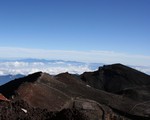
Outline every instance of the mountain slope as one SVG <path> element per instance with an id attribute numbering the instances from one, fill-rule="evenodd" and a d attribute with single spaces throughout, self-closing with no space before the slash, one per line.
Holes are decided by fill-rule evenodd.
<path id="1" fill-rule="evenodd" d="M 53 76 L 46 73 L 39 72 L 30 75 L 26 77 L 14 80 L 7 83 L 1 86 L 0 87 L 0 93 L 9 98 L 11 101 L 22 100 L 27 103 L 31 107 L 35 108 L 46 109 L 52 112 L 57 112 L 61 111 L 65 109 L 76 109 L 85 115 L 90 120 L 98 119 L 99 120 L 110 120 L 114 119 L 121 120 L 119 119 L 130 120 L 146 120 L 150 119 L 150 108 L 148 107 L 150 103 L 149 91 L 148 86 L 150 81 L 149 76 L 126 66 L 119 64 L 104 66 L 97 71 L 83 74 L 79 76 L 78 75 L 74 75 L 67 73 L 63 73 Z M 136 92 L 136 96 L 144 96 L 136 100 L 134 94 L 132 94 Z M 138 90 L 137 87 L 141 87 Z M 134 90 L 135 92 L 129 92 Z"/>
<path id="2" fill-rule="evenodd" d="M 103 65 L 105 66 L 98 68 L 100 69 L 94 72 L 86 72 L 81 75 L 81 79 L 91 86 L 97 89 L 98 89 L 113 93 L 116 93 L 122 90 L 135 87 L 144 86 L 150 85 L 150 76 L 136 70 L 129 67 L 125 66 L 121 64 L 115 64 L 111 65 Z"/>
<path id="3" fill-rule="evenodd" d="M 19 78 L 24 77 L 24 75 L 18 74 L 16 75 L 1 75 L 0 78 L 0 85 L 2 85 L 12 80 Z"/>

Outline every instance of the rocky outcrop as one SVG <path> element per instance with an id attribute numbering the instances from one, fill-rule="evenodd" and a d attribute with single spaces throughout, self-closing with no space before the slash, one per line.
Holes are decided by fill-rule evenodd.
<path id="1" fill-rule="evenodd" d="M 39 113 L 38 110 L 43 111 L 39 118 L 44 119 L 58 119 L 60 116 L 64 119 L 79 119 L 77 116 L 80 116 L 80 119 L 84 120 L 146 120 L 150 119 L 150 107 L 149 109 L 150 102 L 149 89 L 150 77 L 145 74 L 128 67 L 118 64 L 113 65 L 105 66 L 94 72 L 85 73 L 79 76 L 70 74 L 68 73 L 64 73 L 54 76 L 41 72 L 35 73 L 23 78 L 17 79 L 1 86 L 0 87 L 0 92 L 5 96 L 11 100 L 8 104 L 5 101 L 3 105 L 10 105 L 11 110 L 10 114 L 16 114 L 20 111 L 25 115 L 30 116 L 30 114 Z M 16 101 L 24 101 L 19 104 L 18 108 L 13 109 L 13 104 L 17 104 Z M 8 109 L 4 109 L 9 111 L 9 107 L 5 107 Z M 31 118 L 36 120 L 36 117 Z M 22 106 L 27 106 L 26 108 Z M 46 116 L 45 118 L 42 114 Z"/>
<path id="2" fill-rule="evenodd" d="M 150 84 L 150 76 L 146 74 L 131 68 L 121 64 L 114 64 L 112 65 L 105 65 L 102 67 L 98 67 L 100 68 L 96 71 L 92 72 L 86 72 L 84 73 L 80 76 L 82 80 L 86 82 L 89 85 L 97 89 L 103 90 L 108 92 L 115 93 L 119 92 L 126 89 L 138 87 L 145 86 L 149 86 Z"/>

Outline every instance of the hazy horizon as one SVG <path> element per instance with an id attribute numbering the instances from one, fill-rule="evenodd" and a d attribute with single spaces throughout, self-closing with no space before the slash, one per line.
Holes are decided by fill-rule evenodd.
<path id="1" fill-rule="evenodd" d="M 57 59 L 83 62 L 94 63 L 103 63 L 107 64 L 120 63 L 127 65 L 136 66 L 150 66 L 150 50 L 149 46 L 150 42 L 150 13 L 149 15 L 150 7 L 150 0 L 112 0 L 103 1 L 101 0 L 78 0 L 74 1 L 66 0 L 43 0 L 45 1 L 39 0 L 7 0 L 5 1 L 0 1 L 0 59 L 17 59 L 30 58 L 55 60 Z"/>
<path id="2" fill-rule="evenodd" d="M 0 76 L 9 75 L 15 75 L 19 74 L 26 75 L 31 74 L 35 72 L 39 72 L 39 71 L 48 73 L 52 75 L 55 75 L 61 73 L 68 72 L 72 74 L 81 74 L 85 72 L 95 71 L 99 69 L 98 68 L 103 66 L 104 65 L 109 65 L 111 64 L 101 63 L 88 62 L 72 61 L 68 61 L 62 60 L 56 59 L 58 60 L 39 59 L 28 58 L 24 59 L 0 59 Z M 150 75 L 150 66 L 142 66 L 126 65 L 128 66 L 145 73 Z"/>

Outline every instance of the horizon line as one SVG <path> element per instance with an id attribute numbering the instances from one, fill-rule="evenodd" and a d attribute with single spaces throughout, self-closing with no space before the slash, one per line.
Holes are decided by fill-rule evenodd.
<path id="1" fill-rule="evenodd" d="M 44 49 L 28 48 L 10 47 L 0 47 L 1 55 L 0 54 L 0 59 L 28 59 L 26 58 L 33 59 L 38 59 L 55 60 L 74 61 L 84 62 L 88 62 L 92 63 L 92 62 L 109 64 L 120 63 L 128 65 L 150 65 L 149 60 L 150 62 L 150 56 L 146 55 L 132 54 L 117 52 L 113 51 L 95 50 L 78 51 L 80 50 L 50 50 Z"/>

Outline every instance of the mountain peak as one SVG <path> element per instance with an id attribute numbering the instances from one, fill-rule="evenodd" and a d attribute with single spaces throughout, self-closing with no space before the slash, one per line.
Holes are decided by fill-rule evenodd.
<path id="1" fill-rule="evenodd" d="M 0 93 L 4 94 L 6 97 L 9 97 L 13 95 L 14 93 L 15 95 L 15 90 L 17 90 L 19 86 L 27 82 L 35 82 L 37 79 L 38 81 L 38 79 L 42 74 L 42 72 L 37 72 L 32 74 L 31 74 L 25 77 L 13 80 L 1 86 L 0 87 Z"/>
<path id="2" fill-rule="evenodd" d="M 59 112 L 66 109 L 72 109 L 70 110 L 76 109 L 81 112 L 90 118 L 87 120 L 93 120 L 94 118 L 101 119 L 106 119 L 104 118 L 112 119 L 108 116 L 114 116 L 114 119 L 122 119 L 131 118 L 130 120 L 138 118 L 139 119 L 148 120 L 150 115 L 149 111 L 150 111 L 148 106 L 149 102 L 144 102 L 150 100 L 149 90 L 150 80 L 150 76 L 142 73 L 127 66 L 120 64 L 114 64 L 112 65 L 106 65 L 100 68 L 96 71 L 90 72 L 86 72 L 81 75 L 76 75 L 68 73 L 69 72 L 59 74 L 54 76 L 47 73 L 39 72 L 29 75 L 23 78 L 17 79 L 0 86 L 0 93 L 1 93 L 12 101 L 21 100 L 25 101 L 30 107 L 44 109 L 48 111 L 55 111 Z M 139 104 L 142 102 L 145 104 Z"/>
<path id="3" fill-rule="evenodd" d="M 119 91 L 127 88 L 140 86 L 142 85 L 146 85 L 150 84 L 150 76 L 143 73 L 134 69 L 119 63 L 120 64 L 105 65 L 102 67 L 98 67 L 100 68 L 96 71 L 92 72 L 86 72 L 81 75 L 81 79 L 86 82 L 91 86 L 98 89 L 104 90 L 108 92 L 119 92 Z"/>

